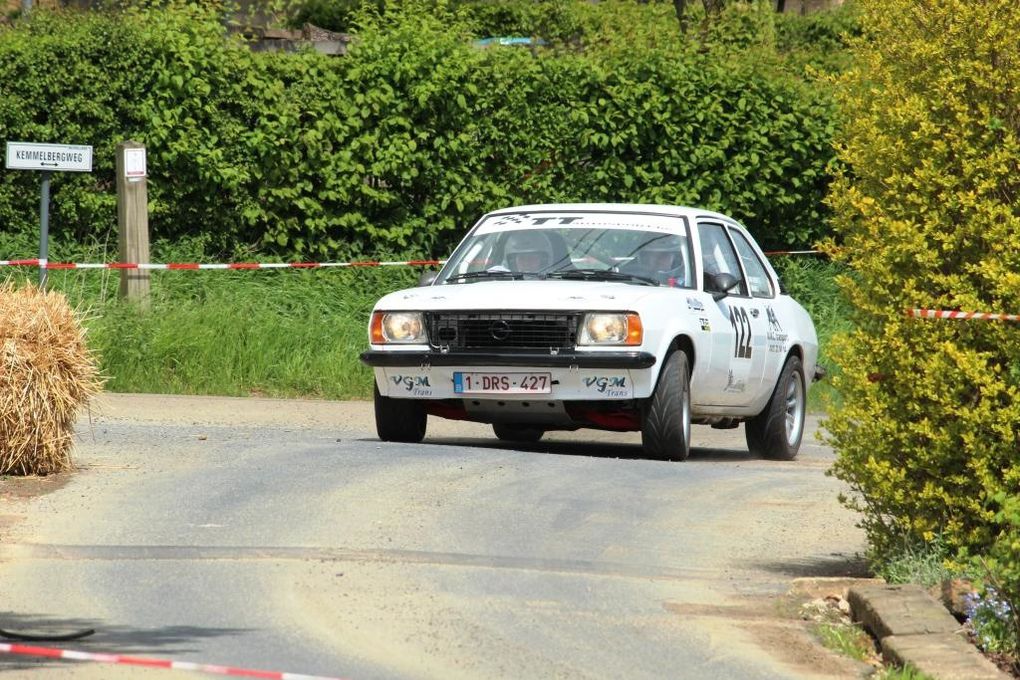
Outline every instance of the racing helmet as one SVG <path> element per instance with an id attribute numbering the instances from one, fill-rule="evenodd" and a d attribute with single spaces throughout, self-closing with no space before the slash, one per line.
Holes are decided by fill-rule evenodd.
<path id="1" fill-rule="evenodd" d="M 652 277 L 664 283 L 672 281 L 672 285 L 683 285 L 685 278 L 685 271 L 683 255 L 684 243 L 682 237 L 674 234 L 656 236 L 650 240 L 641 248 L 636 253 L 637 264 Z"/>
<path id="2" fill-rule="evenodd" d="M 516 271 L 532 273 L 541 271 L 551 265 L 553 256 L 551 243 L 547 236 L 540 231 L 532 230 L 513 231 L 507 239 L 504 246 L 504 257 L 507 267 L 512 271 Z"/>

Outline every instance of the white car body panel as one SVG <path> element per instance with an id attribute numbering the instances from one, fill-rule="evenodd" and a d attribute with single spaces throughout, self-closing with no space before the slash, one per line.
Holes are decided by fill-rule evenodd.
<path id="1" fill-rule="evenodd" d="M 640 346 L 592 346 L 571 348 L 577 357 L 608 356 L 624 351 L 651 354 L 655 362 L 648 368 L 488 364 L 447 365 L 444 349 L 426 344 L 372 344 L 362 359 L 374 367 L 376 386 L 383 397 L 426 400 L 462 400 L 469 420 L 564 424 L 564 402 L 640 402 L 652 394 L 665 359 L 680 337 L 687 337 L 693 350 L 691 380 L 692 413 L 695 419 L 741 419 L 759 414 L 768 402 L 789 354 L 799 354 L 808 381 L 815 374 L 818 346 L 814 326 L 805 310 L 788 295 L 779 294 L 777 274 L 744 228 L 724 215 L 682 207 L 608 204 L 573 204 L 516 207 L 490 213 L 466 236 L 462 246 L 477 233 L 499 234 L 492 217 L 503 216 L 513 228 L 514 215 L 540 223 L 549 214 L 593 216 L 602 213 L 632 215 L 637 223 L 648 213 L 648 231 L 689 235 L 695 288 L 637 285 L 628 282 L 585 280 L 486 280 L 426 286 L 394 292 L 379 299 L 375 312 L 632 312 L 640 315 L 644 333 Z M 774 295 L 764 298 L 730 294 L 717 301 L 704 289 L 703 255 L 697 229 L 703 221 L 721 224 L 746 236 L 769 276 Z M 549 393 L 457 394 L 454 373 L 470 373 L 549 374 L 553 382 Z M 410 365 L 388 365 L 401 354 L 422 359 Z M 452 260 L 439 275 L 448 275 Z"/>

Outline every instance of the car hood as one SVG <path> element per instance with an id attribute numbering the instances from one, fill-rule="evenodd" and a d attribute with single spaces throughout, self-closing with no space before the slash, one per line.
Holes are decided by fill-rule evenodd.
<path id="1" fill-rule="evenodd" d="M 552 310 L 629 310 L 645 298 L 675 289 L 611 282 L 545 280 L 541 281 L 495 281 L 420 287 L 398 291 L 382 297 L 376 305 L 376 309 L 392 311 L 407 310 L 483 310 L 487 309 Z"/>

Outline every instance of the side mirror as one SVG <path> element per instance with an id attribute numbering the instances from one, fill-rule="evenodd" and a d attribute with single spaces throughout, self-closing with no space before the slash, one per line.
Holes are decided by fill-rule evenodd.
<path id="1" fill-rule="evenodd" d="M 707 292 L 711 292 L 713 299 L 717 301 L 722 299 L 728 295 L 730 290 L 736 286 L 739 282 L 735 276 L 729 273 L 720 273 L 708 276 L 708 281 L 710 285 L 706 288 Z"/>
<path id="2" fill-rule="evenodd" d="M 431 286 L 437 277 L 439 273 L 436 271 L 428 270 L 421 273 L 418 280 L 418 287 L 424 287 Z"/>

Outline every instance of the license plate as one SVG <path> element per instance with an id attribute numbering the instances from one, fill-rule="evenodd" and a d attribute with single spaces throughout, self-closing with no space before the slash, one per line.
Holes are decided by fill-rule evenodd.
<path id="1" fill-rule="evenodd" d="M 454 372 L 454 392 L 458 394 L 545 394 L 551 392 L 551 375 L 547 373 L 496 373 L 474 372 Z"/>

